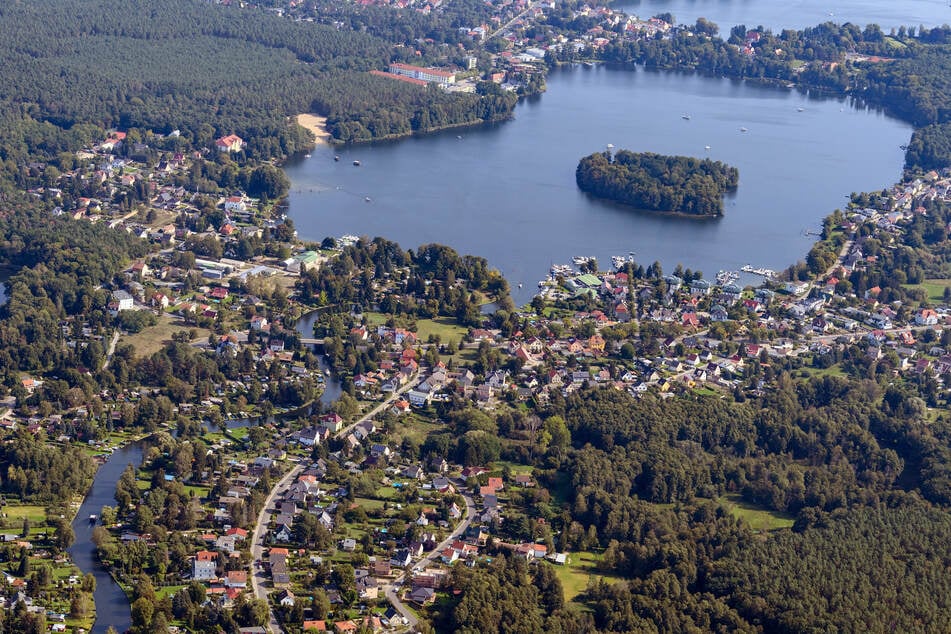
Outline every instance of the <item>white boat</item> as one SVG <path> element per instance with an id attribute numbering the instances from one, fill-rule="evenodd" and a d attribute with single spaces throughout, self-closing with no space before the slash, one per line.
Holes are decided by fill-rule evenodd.
<path id="1" fill-rule="evenodd" d="M 577 265 L 582 265 L 595 258 L 591 256 L 574 256 L 572 259 L 573 263 Z"/>
<path id="2" fill-rule="evenodd" d="M 710 150 L 711 148 L 711 146 L 709 145 L 707 145 L 703 148 L 706 150 Z"/>
<path id="3" fill-rule="evenodd" d="M 803 112 L 804 110 L 804 108 L 802 107 L 797 107 L 797 112 Z"/>
<path id="4" fill-rule="evenodd" d="M 308 153 L 303 156 L 308 159 L 311 158 L 311 154 Z"/>
<path id="5" fill-rule="evenodd" d="M 354 166 L 360 166 L 361 164 L 359 160 L 354 160 L 353 163 Z"/>
<path id="6" fill-rule="evenodd" d="M 753 272 L 754 269 L 753 269 L 752 265 L 748 264 L 743 265 L 740 270 L 744 272 Z"/>
<path id="7" fill-rule="evenodd" d="M 716 276 L 716 282 L 721 285 L 725 285 L 734 282 L 738 279 L 739 275 L 736 271 L 719 270 Z"/>
<path id="8" fill-rule="evenodd" d="M 742 132 L 746 132 L 749 130 L 745 127 L 741 127 L 738 129 Z"/>
<path id="9" fill-rule="evenodd" d="M 367 197 L 364 198 L 365 202 L 371 202 L 371 198 L 367 196 Z"/>
<path id="10" fill-rule="evenodd" d="M 625 265 L 628 260 L 623 256 L 612 256 L 611 258 L 613 266 L 617 269 L 621 269 Z"/>
<path id="11" fill-rule="evenodd" d="M 686 114 L 683 114 L 681 118 L 685 120 L 690 120 L 690 115 Z"/>

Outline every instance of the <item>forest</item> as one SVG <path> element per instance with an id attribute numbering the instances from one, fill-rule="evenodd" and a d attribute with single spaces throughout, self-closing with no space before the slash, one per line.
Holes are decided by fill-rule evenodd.
<path id="1" fill-rule="evenodd" d="M 0 9 L 0 35 L 7 44 L 0 53 L 5 78 L 0 94 L 0 159 L 9 173 L 15 173 L 15 164 L 30 159 L 45 160 L 95 141 L 106 128 L 140 128 L 166 134 L 179 129 L 182 139 L 194 148 L 212 147 L 215 137 L 236 133 L 248 142 L 238 159 L 278 159 L 306 148 L 311 141 L 310 134 L 287 119 L 297 113 L 315 111 L 333 118 L 339 141 L 362 140 L 510 116 L 515 100 L 495 94 L 456 96 L 368 76 L 367 71 L 381 68 L 398 56 L 391 45 L 377 37 L 322 25 L 290 21 L 265 12 L 218 6 L 197 0 L 120 1 L 116 0 L 56 0 L 42 3 L 5 3 Z"/>
<path id="2" fill-rule="evenodd" d="M 666 156 L 649 152 L 635 153 L 625 150 L 618 150 L 613 155 L 609 152 L 595 153 L 581 159 L 576 171 L 576 181 L 580 189 L 594 196 L 645 210 L 671 212 L 703 216 L 721 216 L 723 212 L 723 197 L 725 193 L 736 189 L 739 179 L 738 170 L 721 162 L 682 156 Z"/>

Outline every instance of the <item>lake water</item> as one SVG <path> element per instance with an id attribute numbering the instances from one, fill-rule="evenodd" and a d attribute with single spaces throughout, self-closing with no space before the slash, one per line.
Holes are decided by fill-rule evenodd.
<path id="1" fill-rule="evenodd" d="M 138 468 L 142 460 L 143 452 L 141 445 L 136 443 L 116 450 L 98 469 L 91 488 L 78 511 L 73 527 L 76 539 L 69 551 L 71 558 L 83 573 L 92 572 L 96 579 L 94 598 L 97 615 L 91 634 L 104 634 L 111 625 L 117 632 L 124 632 L 131 627 L 130 605 L 126 595 L 104 567 L 98 561 L 92 539 L 94 525 L 89 522 L 89 515 L 99 515 L 103 506 L 116 506 L 115 493 L 118 479 L 129 463 Z"/>
<path id="2" fill-rule="evenodd" d="M 302 238 L 318 240 L 347 233 L 387 237 L 410 249 L 432 241 L 447 244 L 460 252 L 484 256 L 509 279 L 516 303 L 527 303 L 552 264 L 570 262 L 572 255 L 595 256 L 604 268 L 610 267 L 610 256 L 635 252 L 639 263 L 659 261 L 668 272 L 679 262 L 712 278 L 718 269 L 737 269 L 747 263 L 779 270 L 804 257 L 813 241 L 804 231 L 817 229 L 822 218 L 846 203 L 849 192 L 879 190 L 898 180 L 912 127 L 844 99 L 822 98 L 741 81 L 677 73 L 580 66 L 551 73 L 546 94 L 518 105 L 513 122 L 380 144 L 315 148 L 310 159 L 293 160 L 285 167 L 292 184 L 289 211 Z M 610 144 L 631 150 L 709 157 L 737 166 L 741 177 L 738 191 L 727 199 L 723 218 L 702 220 L 639 212 L 589 198 L 578 190 L 573 176 L 579 159 Z"/>
<path id="3" fill-rule="evenodd" d="M 862 26 L 872 23 L 878 24 L 887 33 L 892 28 L 925 26 L 930 27 L 951 23 L 951 7 L 947 0 L 790 0 L 782 3 L 769 0 L 621 0 L 612 6 L 644 18 L 664 12 L 670 12 L 679 24 L 693 24 L 701 16 L 719 25 L 721 34 L 728 35 L 731 27 L 740 24 L 753 28 L 761 25 L 777 33 L 786 28 L 800 29 L 829 21 L 840 23 L 850 22 Z"/>

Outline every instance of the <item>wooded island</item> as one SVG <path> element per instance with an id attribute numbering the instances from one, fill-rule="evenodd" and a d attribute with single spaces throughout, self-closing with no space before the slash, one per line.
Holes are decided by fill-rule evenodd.
<path id="1" fill-rule="evenodd" d="M 684 156 L 667 156 L 649 152 L 641 153 L 620 150 L 615 153 L 601 152 L 582 158 L 576 171 L 576 180 L 580 189 L 595 196 L 643 209 L 706 216 L 721 216 L 723 212 L 723 194 L 737 187 L 739 176 L 738 170 L 721 162 Z"/>

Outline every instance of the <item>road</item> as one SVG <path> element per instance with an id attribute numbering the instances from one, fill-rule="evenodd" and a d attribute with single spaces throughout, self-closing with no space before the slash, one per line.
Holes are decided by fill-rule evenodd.
<path id="1" fill-rule="evenodd" d="M 284 476 L 271 490 L 257 519 L 252 536 L 251 549 L 252 569 L 251 580 L 252 592 L 255 597 L 268 601 L 267 590 L 264 585 L 268 575 L 265 573 L 262 561 L 266 534 L 268 509 L 272 508 L 279 491 L 283 491 L 304 469 L 305 465 L 299 464 Z M 268 621 L 267 630 L 273 634 L 279 634 L 283 632 L 268 602 Z"/>
<path id="2" fill-rule="evenodd" d="M 393 403 L 400 396 L 418 385 L 418 373 L 411 376 L 407 383 L 395 392 L 368 413 L 353 423 L 345 427 L 335 434 L 335 438 L 340 439 L 345 438 L 352 430 L 356 426 L 375 417 Z"/>
<path id="3" fill-rule="evenodd" d="M 116 346 L 118 341 L 120 337 L 120 330 L 115 330 L 107 350 L 106 355 L 106 360 L 103 366 L 103 370 L 107 369 L 110 363 L 112 357 L 115 351 Z"/>
<path id="4" fill-rule="evenodd" d="M 458 479 L 455 483 L 466 503 L 466 512 L 464 517 L 451 534 L 419 561 L 412 564 L 413 568 L 425 569 L 431 563 L 435 562 L 439 557 L 440 552 L 465 533 L 475 517 L 476 511 L 474 501 L 470 494 L 464 492 L 465 482 Z M 403 617 L 409 626 L 410 631 L 414 630 L 418 623 L 418 619 L 398 597 L 398 590 L 405 575 L 400 575 L 390 584 L 384 585 L 384 594 L 387 599 Z"/>

